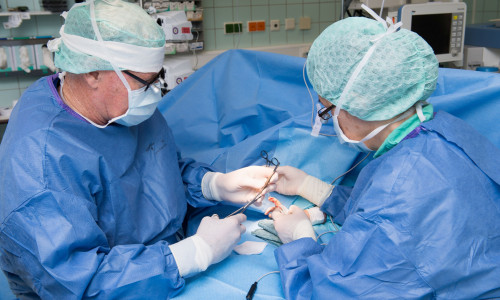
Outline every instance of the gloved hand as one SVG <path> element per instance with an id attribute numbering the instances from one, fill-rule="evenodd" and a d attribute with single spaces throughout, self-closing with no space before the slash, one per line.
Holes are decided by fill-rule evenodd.
<path id="1" fill-rule="evenodd" d="M 273 172 L 273 168 L 270 168 L 262 166 L 251 166 L 242 168 L 226 174 L 215 172 L 207 172 L 202 179 L 202 192 L 205 198 L 219 201 L 223 200 L 239 204 L 245 204 L 253 199 L 264 185 Z M 274 183 L 279 178 L 275 173 L 268 186 L 262 193 L 262 196 L 269 192 L 274 191 L 275 187 Z M 255 203 L 257 206 L 261 205 L 263 197 L 262 197 Z"/>
<path id="2" fill-rule="evenodd" d="M 288 166 L 281 166 L 276 169 L 279 176 L 276 185 L 276 192 L 286 195 L 299 195 L 319 207 L 323 204 L 326 199 L 331 193 L 333 186 L 313 176 L 309 175 L 303 171 L 294 167 Z"/>
<path id="3" fill-rule="evenodd" d="M 258 222 L 258 226 L 261 227 L 251 232 L 252 236 L 253 235 L 264 240 L 269 243 L 280 247 L 283 243 L 279 237 L 277 232 L 274 226 L 274 221 L 270 219 L 263 219 Z M 326 220 L 326 215 L 317 207 L 313 207 L 308 209 L 304 210 L 304 214 L 305 213 L 309 219 L 312 225 L 323 224 Z"/>
<path id="4" fill-rule="evenodd" d="M 276 183 L 276 192 L 285 195 L 298 195 L 298 189 L 299 187 L 305 179 L 309 175 L 303 171 L 294 167 L 288 166 L 279 166 L 277 169 L 278 176 L 278 180 Z"/>
<path id="5" fill-rule="evenodd" d="M 219 219 L 218 216 L 204 217 L 200 223 L 196 234 L 175 244 L 169 246 L 177 264 L 181 277 L 188 277 L 197 273 L 205 270 L 211 265 L 219 262 L 228 256 L 239 241 L 246 229 L 242 223 L 246 220 L 246 216 L 242 214 L 238 214 L 224 219 Z"/>
<path id="6" fill-rule="evenodd" d="M 277 211 L 273 213 L 271 217 L 274 219 L 274 227 L 277 232 L 279 237 L 283 243 L 287 243 L 301 238 L 310 237 L 316 240 L 316 235 L 313 229 L 312 224 L 307 216 L 303 210 L 296 206 L 292 205 L 289 210 L 288 214 L 283 214 Z"/>

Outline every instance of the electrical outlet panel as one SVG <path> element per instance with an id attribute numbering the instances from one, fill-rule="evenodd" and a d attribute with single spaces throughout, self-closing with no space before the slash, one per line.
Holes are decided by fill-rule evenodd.
<path id="1" fill-rule="evenodd" d="M 225 22 L 224 25 L 224 33 L 227 34 L 240 33 L 243 31 L 242 22 Z"/>
<path id="2" fill-rule="evenodd" d="M 243 27 L 242 22 L 235 22 L 234 25 L 234 31 L 235 33 L 239 33 L 243 32 Z"/>
<path id="3" fill-rule="evenodd" d="M 285 21 L 285 30 L 291 30 L 295 28 L 295 18 L 286 18 Z"/>
<path id="4" fill-rule="evenodd" d="M 280 20 L 270 20 L 270 31 L 279 31 L 280 29 Z"/>
<path id="5" fill-rule="evenodd" d="M 249 21 L 247 22 L 248 32 L 252 32 L 265 31 L 266 29 L 266 22 L 263 20 L 259 20 L 257 21 Z"/>
<path id="6" fill-rule="evenodd" d="M 257 30 L 257 23 L 254 21 L 247 21 L 247 24 L 248 32 L 256 32 Z"/>
<path id="7" fill-rule="evenodd" d="M 265 31 L 266 29 L 266 22 L 264 21 L 257 21 L 257 31 Z"/>
<path id="8" fill-rule="evenodd" d="M 311 29 L 311 18 L 309 17 L 300 17 L 299 22 L 299 29 L 303 30 L 307 30 Z"/>
<path id="9" fill-rule="evenodd" d="M 226 34 L 230 34 L 234 33 L 234 23 L 230 22 L 225 22 L 224 25 L 224 33 Z"/>

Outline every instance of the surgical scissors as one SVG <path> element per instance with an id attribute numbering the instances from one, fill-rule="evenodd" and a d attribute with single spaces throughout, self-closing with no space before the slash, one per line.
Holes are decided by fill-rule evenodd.
<path id="1" fill-rule="evenodd" d="M 267 187 L 269 184 L 271 179 L 274 175 L 276 172 L 277 168 L 280 164 L 280 162 L 274 157 L 270 159 L 268 154 L 266 150 L 262 150 L 260 156 L 264 159 L 266 160 L 266 166 L 268 167 L 272 165 L 274 165 L 274 167 L 273 171 L 271 175 L 266 181 L 265 183 L 254 198 L 249 202 L 226 217 L 226 218 L 234 215 L 238 213 L 242 213 L 251 205 L 264 196 L 262 193 Z"/>

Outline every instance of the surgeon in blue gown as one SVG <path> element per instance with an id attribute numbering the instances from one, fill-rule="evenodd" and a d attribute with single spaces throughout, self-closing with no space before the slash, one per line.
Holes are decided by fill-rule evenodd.
<path id="1" fill-rule="evenodd" d="M 290 214 L 273 213 L 275 227 L 284 245 L 276 250 L 275 255 L 281 274 L 282 286 L 287 299 L 489 299 L 500 298 L 500 150 L 463 121 L 443 111 L 434 111 L 432 105 L 425 102 L 435 88 L 438 71 L 438 63 L 429 45 L 416 34 L 384 21 L 358 17 L 342 20 L 325 29 L 312 45 L 306 62 L 307 74 L 324 107 L 319 113 L 324 120 L 332 119 L 338 140 L 361 151 L 373 152 L 373 159 L 361 171 L 353 187 L 332 186 L 293 167 L 279 167 L 278 193 L 300 195 L 320 207 L 323 212 L 333 217 L 343 228 L 325 245 L 319 244 L 309 221 L 302 210 L 292 205 Z"/>
<path id="2" fill-rule="evenodd" d="M 161 96 L 165 36 L 161 28 L 137 4 L 114 0 L 101 1 L 97 0 L 74 5 L 66 16 L 60 38 L 50 42 L 49 47 L 55 54 L 55 65 L 65 72 L 40 79 L 25 91 L 13 112 L 0 148 L 0 266 L 7 278 L 12 291 L 19 299 L 74 299 L 89 298 L 112 299 L 167 299 L 176 295 L 184 285 L 184 278 L 198 273 L 228 256 L 246 229 L 241 224 L 247 218 L 241 214 L 221 220 L 216 216 L 204 218 L 195 235 L 183 239 L 182 225 L 188 206 L 205 207 L 226 200 L 240 205 L 249 201 L 264 184 L 273 171 L 263 167 L 247 167 L 225 174 L 214 172 L 206 165 L 178 157 L 172 134 L 164 118 L 156 108 Z"/>

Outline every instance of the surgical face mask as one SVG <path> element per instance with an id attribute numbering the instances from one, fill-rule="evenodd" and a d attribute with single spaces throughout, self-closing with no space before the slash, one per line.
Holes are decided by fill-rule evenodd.
<path id="1" fill-rule="evenodd" d="M 125 126 L 132 126 L 137 125 L 151 117 L 155 110 L 159 102 L 162 98 L 159 84 L 153 84 L 146 90 L 146 86 L 136 90 L 131 90 L 127 82 L 126 87 L 128 91 L 128 109 L 125 114 L 121 115 L 110 120 L 104 125 L 98 124 L 81 114 L 77 112 L 80 116 L 96 127 L 103 128 L 114 122 L 118 123 Z M 66 102 L 63 95 L 62 90 L 64 83 L 64 78 L 65 72 L 58 74 L 61 81 L 60 86 L 62 99 Z"/>
<path id="2" fill-rule="evenodd" d="M 374 137 L 378 134 L 388 126 L 399 121 L 400 121 L 409 116 L 413 113 L 413 110 L 409 110 L 396 119 L 386 124 L 380 126 L 375 129 L 362 139 L 358 141 L 349 139 L 344 133 L 340 127 L 338 119 L 340 109 L 341 108 L 337 107 L 333 116 L 334 129 L 341 144 L 347 143 L 349 147 L 361 152 L 369 152 L 374 151 L 367 147 L 364 142 Z"/>
<path id="3" fill-rule="evenodd" d="M 348 146 L 360 152 L 369 152 L 373 151 L 364 144 L 364 141 L 368 139 L 366 137 L 363 139 L 359 141 L 352 140 L 347 137 L 343 132 L 339 125 L 338 120 L 338 116 L 333 116 L 334 128 L 335 131 L 339 141 L 342 144 L 347 143 Z"/>
<path id="4" fill-rule="evenodd" d="M 126 80 L 124 84 L 128 91 L 128 109 L 125 114 L 114 119 L 115 122 L 125 126 L 135 126 L 146 120 L 152 116 L 159 102 L 162 98 L 159 84 L 154 84 L 149 89 L 145 86 L 136 90 L 131 90 Z M 119 76 L 123 83 L 124 79 L 123 76 Z"/>

